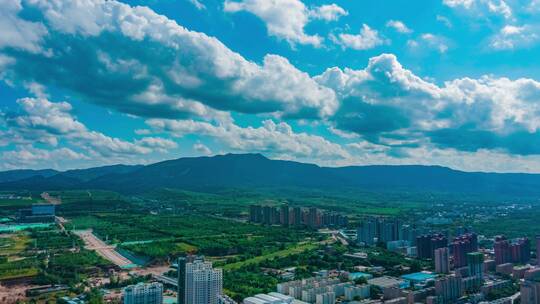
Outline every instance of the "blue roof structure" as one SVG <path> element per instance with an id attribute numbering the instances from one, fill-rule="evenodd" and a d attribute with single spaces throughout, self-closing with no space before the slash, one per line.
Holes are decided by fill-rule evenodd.
<path id="1" fill-rule="evenodd" d="M 362 272 L 352 272 L 354 273 L 349 273 L 349 279 L 351 280 L 355 280 L 363 277 L 367 279 L 371 279 L 373 276 L 370 274 Z"/>
<path id="2" fill-rule="evenodd" d="M 401 277 L 402 279 L 413 282 L 414 283 L 421 283 L 431 279 L 433 279 L 437 276 L 436 275 L 430 272 L 416 272 L 418 273 L 414 273 L 403 275 Z"/>

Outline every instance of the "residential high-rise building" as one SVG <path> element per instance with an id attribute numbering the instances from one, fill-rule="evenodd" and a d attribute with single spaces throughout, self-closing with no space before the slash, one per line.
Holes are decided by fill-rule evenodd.
<path id="1" fill-rule="evenodd" d="M 482 253 L 478 252 L 472 252 L 467 254 L 467 262 L 469 271 L 469 275 L 477 277 L 482 280 L 483 278 L 483 268 L 484 256 Z"/>
<path id="2" fill-rule="evenodd" d="M 531 252 L 530 244 L 530 240 L 527 238 L 518 238 L 520 239 L 513 240 L 510 246 L 510 252 L 511 258 L 513 263 L 517 263 L 524 264 L 528 263 L 530 259 L 530 250 Z"/>
<path id="3" fill-rule="evenodd" d="M 537 235 L 536 238 L 536 253 L 537 263 L 540 267 L 540 235 Z"/>
<path id="4" fill-rule="evenodd" d="M 467 241 L 463 241 L 457 240 L 459 241 L 454 241 L 449 245 L 452 249 L 453 257 L 453 262 L 454 268 L 460 268 L 467 265 L 466 254 L 470 252 L 469 244 Z"/>
<path id="5" fill-rule="evenodd" d="M 510 244 L 506 238 L 507 237 L 501 236 L 496 236 L 495 238 L 494 245 L 495 261 L 496 265 L 505 264 L 511 262 L 511 259 Z"/>
<path id="6" fill-rule="evenodd" d="M 314 207 L 310 207 L 312 208 L 309 208 L 308 218 L 308 222 L 307 223 L 310 228 L 317 228 L 318 226 L 318 209 Z"/>
<path id="7" fill-rule="evenodd" d="M 270 206 L 264 206 L 263 209 L 263 219 L 262 223 L 266 225 L 272 225 L 273 223 L 274 212 L 274 208 Z"/>
<path id="8" fill-rule="evenodd" d="M 283 204 L 280 208 L 280 222 L 282 226 L 287 227 L 289 226 L 289 207 L 287 204 Z"/>
<path id="9" fill-rule="evenodd" d="M 303 216 L 301 207 L 294 207 L 293 209 L 293 213 L 294 225 L 297 226 L 301 226 L 303 223 Z"/>
<path id="10" fill-rule="evenodd" d="M 364 244 L 369 246 L 374 244 L 374 239 L 376 238 L 377 234 L 377 222 L 373 218 L 369 218 L 365 220 L 364 220 L 361 225 L 357 230 L 357 241 Z"/>
<path id="11" fill-rule="evenodd" d="M 262 221 L 262 207 L 259 205 L 250 205 L 250 215 L 249 213 L 250 222 L 257 223 L 261 223 Z"/>
<path id="12" fill-rule="evenodd" d="M 185 282 L 185 266 L 187 262 L 187 257 L 179 257 L 177 260 L 177 279 L 178 283 L 177 296 L 177 303 L 180 304 L 184 304 Z"/>
<path id="13" fill-rule="evenodd" d="M 521 285 L 520 290 L 521 300 L 520 304 L 540 304 L 540 281 L 529 280 L 525 280 Z"/>
<path id="14" fill-rule="evenodd" d="M 477 235 L 473 233 L 469 233 L 467 234 L 461 235 L 455 238 L 451 245 L 450 245 L 453 253 L 454 267 L 457 268 L 463 267 L 467 265 L 467 253 L 474 252 L 478 250 L 478 246 Z"/>
<path id="15" fill-rule="evenodd" d="M 418 258 L 425 259 L 431 258 L 432 260 L 434 257 L 434 250 L 440 248 L 447 247 L 447 238 L 441 234 L 433 234 L 429 235 L 422 235 L 417 237 L 417 254 Z"/>
<path id="16" fill-rule="evenodd" d="M 222 293 L 222 269 L 214 269 L 211 262 L 206 262 L 203 257 L 189 256 L 185 258 L 179 258 L 178 263 L 178 272 L 179 276 L 178 283 L 178 303 L 183 304 L 218 304 L 219 297 Z"/>
<path id="17" fill-rule="evenodd" d="M 346 216 L 333 212 L 323 212 L 321 218 L 322 218 L 322 222 L 320 224 L 325 227 L 339 227 L 346 226 L 348 221 Z"/>
<path id="18" fill-rule="evenodd" d="M 388 220 L 384 221 L 380 221 L 380 236 L 379 240 L 385 243 L 390 241 L 397 240 L 396 233 L 395 235 L 396 229 L 396 223 L 392 221 Z"/>
<path id="19" fill-rule="evenodd" d="M 468 226 L 460 226 L 455 229 L 455 235 L 460 236 L 460 235 L 469 234 L 473 232 L 473 231 L 472 227 Z"/>
<path id="20" fill-rule="evenodd" d="M 416 239 L 419 234 L 419 229 L 416 228 L 410 225 L 403 225 L 400 227 L 399 238 L 400 240 L 404 240 L 409 241 L 409 242 L 412 246 L 416 246 Z"/>
<path id="21" fill-rule="evenodd" d="M 482 279 L 477 276 L 469 276 L 467 277 L 461 277 L 462 289 L 465 293 L 471 294 L 475 293 L 479 291 L 481 286 L 482 286 Z"/>
<path id="22" fill-rule="evenodd" d="M 278 208 L 272 207 L 272 218 L 271 220 L 272 224 L 281 224 L 280 211 L 280 209 Z"/>
<path id="23" fill-rule="evenodd" d="M 449 255 L 449 251 L 447 247 L 445 247 L 441 248 L 435 249 L 434 253 L 435 263 L 435 268 L 436 272 L 441 273 L 445 273 L 443 274 L 449 273 L 450 269 Z"/>
<path id="24" fill-rule="evenodd" d="M 177 266 L 178 282 L 177 303 L 180 304 L 185 304 L 185 276 L 186 264 L 194 262 L 196 260 L 201 260 L 205 258 L 198 256 L 193 255 L 189 255 L 184 257 L 179 257 L 177 260 Z"/>
<path id="25" fill-rule="evenodd" d="M 396 218 L 392 220 L 393 224 L 393 229 L 392 236 L 393 240 L 401 240 L 400 236 L 403 224 L 402 221 Z"/>
<path id="26" fill-rule="evenodd" d="M 431 236 L 429 235 L 421 235 L 417 237 L 417 242 L 416 240 L 417 246 L 417 257 L 421 259 L 430 258 L 431 256 L 430 249 L 431 251 Z"/>
<path id="27" fill-rule="evenodd" d="M 328 292 L 324 293 L 318 294 L 316 296 L 316 304 L 334 304 L 336 301 L 336 294 L 333 292 Z"/>
<path id="28" fill-rule="evenodd" d="M 439 302 L 438 303 L 446 304 L 455 303 L 457 299 L 461 297 L 463 293 L 461 278 L 452 275 L 435 280 L 435 293 L 438 298 Z"/>
<path id="29" fill-rule="evenodd" d="M 141 283 L 136 284 L 128 286 L 123 289 L 123 304 L 163 304 L 163 285 L 160 283 L 147 283 L 149 284 Z"/>

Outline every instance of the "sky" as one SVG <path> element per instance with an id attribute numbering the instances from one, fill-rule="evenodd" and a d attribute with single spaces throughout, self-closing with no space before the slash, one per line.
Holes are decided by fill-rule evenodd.
<path id="1" fill-rule="evenodd" d="M 114 164 L 145 164 L 173 158 L 234 153 L 261 153 L 271 158 L 315 163 L 324 166 L 387 164 L 439 165 L 467 171 L 540 173 L 540 0 L 369 0 L 357 1 L 333 0 L 144 0 L 134 1 L 68 0 L 0 0 L 0 170 L 52 168 L 62 170 Z"/>

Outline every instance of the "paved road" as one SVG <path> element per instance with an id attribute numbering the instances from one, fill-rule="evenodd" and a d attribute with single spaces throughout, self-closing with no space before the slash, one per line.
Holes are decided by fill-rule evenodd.
<path id="1" fill-rule="evenodd" d="M 86 244 L 85 248 L 89 250 L 93 250 L 97 252 L 101 256 L 110 261 L 116 265 L 120 267 L 125 267 L 135 264 L 120 254 L 115 250 L 115 246 L 108 245 L 93 234 L 92 230 L 84 230 L 82 231 L 75 232 Z"/>

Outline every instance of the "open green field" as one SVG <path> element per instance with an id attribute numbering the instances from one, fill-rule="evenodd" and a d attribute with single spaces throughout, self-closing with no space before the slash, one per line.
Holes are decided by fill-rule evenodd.
<path id="1" fill-rule="evenodd" d="M 105 201 L 110 200 L 117 200 L 121 198 L 120 194 L 114 192 L 101 190 L 70 190 L 68 191 L 49 191 L 48 193 L 52 196 L 60 198 L 63 204 L 76 203 L 87 200 Z"/>
<path id="2" fill-rule="evenodd" d="M 167 240 L 165 241 L 160 241 L 144 243 L 137 244 L 121 245 L 121 247 L 130 251 L 137 255 L 155 258 L 164 258 L 170 256 L 178 256 L 191 253 L 197 253 L 197 247 L 187 243 L 181 241 L 173 240 Z"/>
<path id="3" fill-rule="evenodd" d="M 39 273 L 38 264 L 38 260 L 35 258 L 29 258 L 27 259 L 23 259 L 14 261 L 10 261 L 6 263 L 0 263 L 0 280 L 20 278 L 21 277 L 26 277 L 35 276 Z"/>
<path id="4" fill-rule="evenodd" d="M 299 244 L 292 245 L 285 249 L 265 254 L 258 256 L 239 262 L 224 265 L 223 268 L 225 270 L 233 270 L 238 269 L 245 266 L 254 265 L 259 263 L 265 260 L 284 257 L 295 254 L 300 254 L 303 252 L 317 248 L 317 244 L 311 243 L 297 243 Z"/>
<path id="5" fill-rule="evenodd" d="M 24 251 L 29 245 L 31 241 L 30 237 L 26 234 L 22 233 L 18 233 L 16 234 L 8 235 L 4 235 L 0 237 L 0 256 L 9 257 L 16 256 Z"/>
<path id="6" fill-rule="evenodd" d="M 21 208 L 30 206 L 34 203 L 36 203 L 40 201 L 41 200 L 33 199 L 0 199 L 0 207 L 19 207 Z"/>

